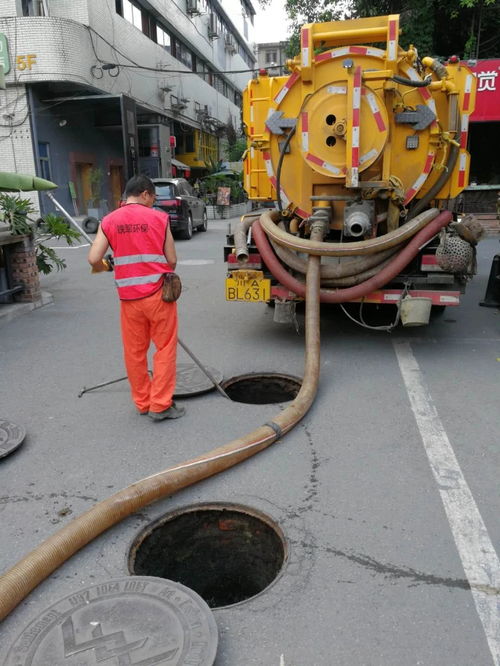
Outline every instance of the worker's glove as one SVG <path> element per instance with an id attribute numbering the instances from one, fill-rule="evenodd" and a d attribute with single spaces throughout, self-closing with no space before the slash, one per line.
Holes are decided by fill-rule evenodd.
<path id="1" fill-rule="evenodd" d="M 108 267 L 108 271 L 110 271 L 110 272 L 114 270 L 114 259 L 112 255 L 111 254 L 107 254 L 103 261 L 104 261 L 107 263 Z"/>
<path id="2" fill-rule="evenodd" d="M 113 259 L 111 255 L 107 255 L 106 257 L 102 259 L 100 263 L 92 267 L 91 273 L 112 272 L 114 268 L 114 263 Z"/>

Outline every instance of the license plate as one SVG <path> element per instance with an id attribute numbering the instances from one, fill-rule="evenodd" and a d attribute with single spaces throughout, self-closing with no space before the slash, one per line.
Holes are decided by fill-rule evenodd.
<path id="1" fill-rule="evenodd" d="M 226 277 L 226 300 L 231 301 L 258 302 L 270 300 L 271 292 L 270 280 L 264 278 L 262 271 L 242 271 L 233 271 L 231 277 Z"/>

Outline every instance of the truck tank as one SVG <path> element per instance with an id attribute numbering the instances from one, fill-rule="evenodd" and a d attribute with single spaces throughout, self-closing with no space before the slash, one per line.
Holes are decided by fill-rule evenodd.
<path id="1" fill-rule="evenodd" d="M 229 239 L 225 252 L 229 270 L 225 288 L 227 300 L 274 301 L 280 305 L 302 299 L 306 254 L 321 255 L 322 301 L 343 303 L 353 301 L 398 305 L 398 319 L 403 302 L 418 298 L 423 309 L 458 304 L 468 278 L 474 273 L 474 247 L 481 233 L 472 220 L 457 221 L 453 202 L 467 185 L 470 157 L 466 149 L 469 114 L 474 110 L 475 79 L 471 71 L 452 56 L 446 64 L 429 57 L 421 58 L 413 44 L 405 51 L 399 44 L 399 15 L 383 16 L 302 26 L 300 54 L 287 62 L 288 76 L 270 76 L 265 69 L 249 82 L 243 96 L 243 120 L 248 142 L 244 165 L 244 187 L 251 201 L 274 203 L 274 210 L 245 217 Z M 322 242 L 310 240 L 311 229 L 317 223 L 325 225 Z M 427 323 L 423 321 L 402 318 L 405 325 Z M 250 244 L 247 231 L 252 227 Z M 421 241 L 415 252 L 415 240 Z"/>

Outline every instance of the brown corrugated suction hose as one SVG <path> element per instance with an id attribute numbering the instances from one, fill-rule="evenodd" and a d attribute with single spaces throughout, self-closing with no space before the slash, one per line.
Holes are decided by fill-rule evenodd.
<path id="1" fill-rule="evenodd" d="M 232 441 L 204 455 L 136 482 L 107 499 L 102 501 L 47 539 L 0 578 L 0 620 L 4 618 L 39 584 L 75 553 L 106 530 L 133 513 L 153 502 L 231 467 L 264 449 L 293 428 L 306 414 L 316 395 L 319 377 L 320 342 L 319 329 L 319 257 L 310 257 L 307 274 L 305 340 L 305 365 L 303 383 L 297 396 L 291 404 L 271 421 L 243 437 Z"/>

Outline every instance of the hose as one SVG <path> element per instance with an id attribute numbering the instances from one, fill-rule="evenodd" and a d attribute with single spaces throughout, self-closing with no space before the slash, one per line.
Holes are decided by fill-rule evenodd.
<path id="1" fill-rule="evenodd" d="M 412 219 L 420 213 L 434 198 L 439 192 L 451 176 L 455 166 L 459 153 L 460 147 L 455 142 L 450 142 L 450 150 L 446 165 L 438 179 L 426 194 L 409 212 L 408 219 Z M 452 95 L 450 98 L 449 123 L 449 131 L 456 134 L 458 130 L 459 120 L 458 100 L 456 95 Z"/>
<path id="2" fill-rule="evenodd" d="M 342 287 L 347 287 L 357 285 L 375 275 L 391 261 L 390 257 L 389 257 L 377 265 L 357 274 L 339 278 L 328 278 L 324 280 L 321 280 L 321 286 L 326 288 L 331 287 L 339 288 Z"/>
<path id="3" fill-rule="evenodd" d="M 259 223 L 269 237 L 281 245 L 296 251 L 314 255 L 327 256 L 346 256 L 373 254 L 398 245 L 414 235 L 428 224 L 440 212 L 435 207 L 422 213 L 400 227 L 382 236 L 349 243 L 331 243 L 296 237 L 277 227 L 276 223 L 280 217 L 277 211 L 263 213 L 259 219 Z"/>
<path id="4" fill-rule="evenodd" d="M 426 87 L 430 85 L 432 81 L 432 78 L 429 74 L 424 80 L 414 80 L 404 77 L 397 75 L 393 75 L 390 80 L 409 87 L 415 87 L 417 88 L 422 87 Z"/>
<path id="5" fill-rule="evenodd" d="M 450 152 L 446 166 L 438 179 L 424 197 L 418 201 L 418 202 L 411 210 L 408 217 L 411 219 L 418 215 L 438 193 L 445 184 L 454 168 L 459 154 L 459 147 L 458 147 L 452 143 L 450 146 Z"/>
<path id="6" fill-rule="evenodd" d="M 382 287 L 399 274 L 417 254 L 423 245 L 433 238 L 438 232 L 452 220 L 452 214 L 448 211 L 439 212 L 434 208 L 434 219 L 418 232 L 402 250 L 383 268 L 377 274 L 359 285 L 333 291 L 324 289 L 320 289 L 320 302 L 325 303 L 340 303 L 364 297 L 373 291 Z M 304 297 L 306 293 L 304 285 L 290 274 L 279 261 L 272 249 L 262 225 L 262 220 L 266 213 L 253 226 L 253 236 L 262 258 L 275 278 L 282 284 L 297 295 Z M 304 239 L 297 239 L 298 243 Z"/>
<path id="7" fill-rule="evenodd" d="M 0 577 L 0 620 L 4 619 L 30 592 L 76 552 L 106 530 L 136 511 L 179 490 L 227 469 L 266 448 L 293 428 L 307 413 L 316 395 L 319 378 L 320 337 L 319 328 L 319 257 L 310 257 L 304 293 L 306 297 L 304 378 L 299 392 L 293 402 L 269 422 L 259 427 L 250 433 L 213 450 L 204 455 L 138 481 L 99 503 L 51 536 Z"/>
<path id="8" fill-rule="evenodd" d="M 356 276 L 374 267 L 378 266 L 399 250 L 399 245 L 382 252 L 364 256 L 351 258 L 347 261 L 342 261 L 343 258 L 339 258 L 341 262 L 334 264 L 322 264 L 320 268 L 320 274 L 322 284 L 325 280 L 342 279 L 351 276 Z M 297 255 L 291 250 L 271 241 L 271 244 L 275 252 L 282 261 L 293 270 L 299 273 L 305 274 L 307 265 L 307 262 Z"/>
<path id="9" fill-rule="evenodd" d="M 233 234 L 234 242 L 234 247 L 237 260 L 243 262 L 248 260 L 249 252 L 248 254 L 247 238 L 248 230 L 253 223 L 259 216 L 259 214 L 255 215 L 250 214 L 243 216 L 237 225 Z"/>
<path id="10" fill-rule="evenodd" d="M 281 148 L 277 167 L 276 180 L 276 190 L 278 209 L 280 213 L 282 212 L 281 189 L 281 173 L 283 161 L 285 155 L 291 140 L 294 135 L 296 131 L 296 125 L 289 132 Z"/>

